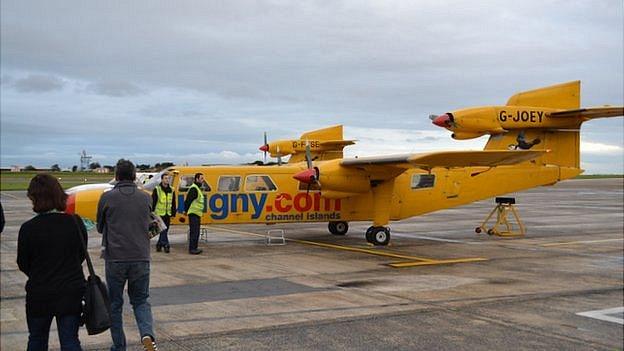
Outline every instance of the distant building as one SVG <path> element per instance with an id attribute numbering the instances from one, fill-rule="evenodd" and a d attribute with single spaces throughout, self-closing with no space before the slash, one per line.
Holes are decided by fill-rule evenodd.
<path id="1" fill-rule="evenodd" d="M 110 169 L 105 167 L 98 167 L 100 168 L 96 168 L 92 171 L 95 173 L 110 173 Z"/>
<path id="2" fill-rule="evenodd" d="M 21 172 L 23 168 L 22 166 L 17 165 L 13 165 L 10 167 L 10 171 L 13 172 Z"/>

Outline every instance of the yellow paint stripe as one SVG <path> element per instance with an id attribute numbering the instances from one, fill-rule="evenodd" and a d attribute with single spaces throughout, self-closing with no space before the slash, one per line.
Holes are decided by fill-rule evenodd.
<path id="1" fill-rule="evenodd" d="M 541 246 L 545 247 L 562 246 L 568 245 L 583 244 L 599 243 L 604 242 L 623 241 L 624 239 L 624 238 L 618 238 L 616 239 L 592 240 L 582 241 L 561 242 L 542 244 Z"/>
<path id="2" fill-rule="evenodd" d="M 286 238 L 286 240 L 302 244 L 353 252 L 357 252 L 367 254 L 385 257 L 389 257 L 409 260 L 409 262 L 400 262 L 390 263 L 389 266 L 396 268 L 401 268 L 418 266 L 433 265 L 487 261 L 488 259 L 479 257 L 473 258 L 464 258 L 443 260 L 439 260 L 412 256 L 361 248 L 339 245 L 316 242 L 304 240 Z M 259 237 L 265 237 L 265 235 L 243 231 L 214 226 L 217 228 L 225 231 Z"/>
<path id="3" fill-rule="evenodd" d="M 398 262 L 387 264 L 394 268 L 402 268 L 418 266 L 437 265 L 459 263 L 478 262 L 483 261 L 487 261 L 487 258 L 475 257 L 477 258 L 463 258 L 459 259 L 439 260 L 432 260 L 425 262 L 418 262 L 420 261 L 412 262 Z"/>
<path id="4" fill-rule="evenodd" d="M 361 248 L 331 244 L 296 239 L 284 238 L 288 241 L 294 242 L 307 245 L 329 248 L 341 250 L 345 251 L 356 252 L 379 256 L 410 260 L 414 261 L 415 260 L 428 262 L 433 260 L 425 258 L 387 252 L 370 249 Z M 264 237 L 266 235 L 249 232 L 229 229 L 221 227 L 213 226 L 214 227 L 229 232 L 260 237 Z"/>
<path id="5" fill-rule="evenodd" d="M 380 251 L 371 249 L 367 249 L 354 247 L 331 244 L 302 240 L 293 239 L 286 239 L 291 241 L 303 244 L 316 246 L 330 248 L 352 252 L 356 252 L 374 255 L 386 257 L 397 258 L 402 259 L 423 261 L 427 262 L 432 260 L 427 258 L 417 257 Z"/>

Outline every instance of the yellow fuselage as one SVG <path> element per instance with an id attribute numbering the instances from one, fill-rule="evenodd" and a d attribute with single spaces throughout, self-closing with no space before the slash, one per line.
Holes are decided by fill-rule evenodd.
<path id="1" fill-rule="evenodd" d="M 203 173 L 211 191 L 205 191 L 205 210 L 201 220 L 202 224 L 267 223 L 303 222 L 358 221 L 375 220 L 380 209 L 374 207 L 375 195 L 373 190 L 357 195 L 340 198 L 325 198 L 322 192 L 309 190 L 291 176 L 305 168 L 305 163 L 295 165 L 273 166 L 226 166 L 176 167 L 169 170 L 173 177 L 172 185 L 176 193 L 178 212 L 171 224 L 187 223 L 183 205 L 186 192 L 180 190 L 181 177 L 191 177 L 196 173 Z M 388 189 L 391 193 L 391 205 L 380 210 L 388 211 L 389 220 L 399 220 L 446 208 L 454 207 L 498 195 L 544 185 L 552 184 L 562 179 L 558 167 L 540 165 L 533 162 L 527 162 L 518 165 L 497 167 L 435 168 L 429 173 L 417 168 L 408 169 L 394 179 Z M 103 190 L 102 188 L 76 194 L 74 211 L 84 217 L 95 220 L 98 200 Z M 269 176 L 276 186 L 274 191 L 253 191 L 254 186 L 248 183 L 257 176 Z M 219 177 L 240 177 L 239 189 L 234 191 L 219 191 Z M 430 175 L 426 187 L 418 187 L 413 180 L 420 175 Z M 575 176 L 566 172 L 566 177 Z"/>

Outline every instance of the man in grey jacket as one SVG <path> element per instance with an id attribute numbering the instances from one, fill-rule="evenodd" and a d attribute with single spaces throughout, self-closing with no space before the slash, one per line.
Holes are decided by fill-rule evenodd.
<path id="1" fill-rule="evenodd" d="M 146 350 L 156 350 L 152 313 L 149 301 L 150 251 L 148 232 L 151 208 L 151 199 L 150 195 L 140 190 L 134 182 L 136 177 L 135 167 L 130 161 L 122 159 L 117 162 L 115 178 L 118 182 L 113 189 L 103 194 L 100 199 L 97 211 L 97 231 L 103 234 L 102 243 L 105 262 L 105 272 L 111 304 L 112 319 L 111 334 L 113 342 L 112 351 L 126 351 L 126 340 L 123 328 L 122 314 L 123 310 L 123 291 L 127 280 L 128 284 L 128 295 L 132 306 L 142 342 Z"/>

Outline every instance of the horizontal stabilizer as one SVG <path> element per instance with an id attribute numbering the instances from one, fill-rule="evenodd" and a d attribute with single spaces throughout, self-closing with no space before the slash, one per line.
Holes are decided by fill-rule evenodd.
<path id="1" fill-rule="evenodd" d="M 550 117 L 563 118 L 580 118 L 584 120 L 588 120 L 598 118 L 624 116 L 624 107 L 620 106 L 618 107 L 605 107 L 585 108 L 554 112 L 549 114 Z"/>
<path id="2" fill-rule="evenodd" d="M 414 154 L 393 155 L 374 157 L 363 157 L 351 159 L 345 159 L 341 162 L 341 166 L 383 166 L 416 167 L 426 169 L 430 169 L 436 167 L 450 168 L 459 167 L 496 166 L 505 165 L 512 165 L 537 158 L 550 151 L 541 151 L 515 150 L 511 151 L 501 150 L 486 150 L 482 151 L 456 151 Z"/>

